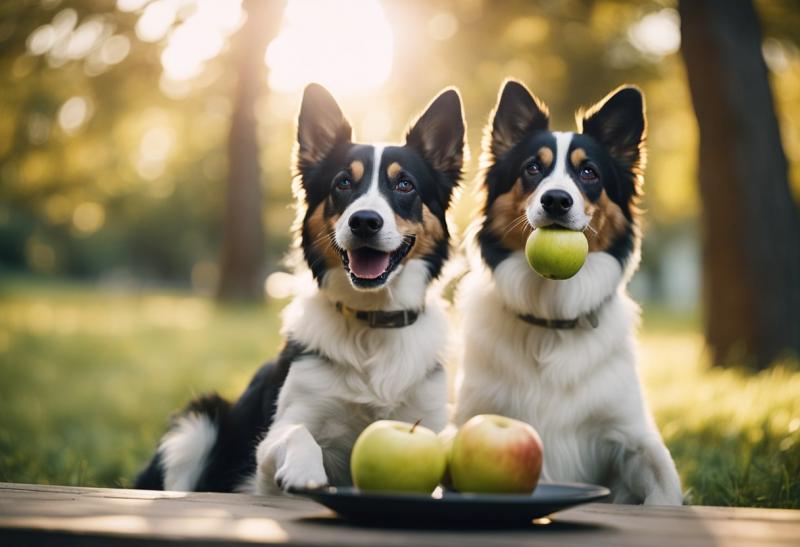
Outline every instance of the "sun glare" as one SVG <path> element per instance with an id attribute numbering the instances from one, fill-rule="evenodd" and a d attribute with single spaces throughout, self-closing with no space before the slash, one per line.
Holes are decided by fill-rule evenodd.
<path id="1" fill-rule="evenodd" d="M 337 95 L 356 94 L 373 90 L 386 81 L 390 73 L 393 54 L 393 38 L 391 29 L 381 6 L 377 0 L 289 0 L 279 34 L 267 48 L 265 60 L 269 69 L 269 85 L 274 91 L 293 92 L 313 81 L 324 85 Z"/>
<path id="2" fill-rule="evenodd" d="M 202 70 L 205 62 L 217 56 L 224 46 L 227 38 L 242 24 L 241 0 L 228 0 L 224 2 L 209 0 L 197 0 L 194 13 L 173 30 L 169 36 L 168 43 L 162 54 L 162 64 L 167 75 L 174 80 L 186 80 L 199 74 Z"/>

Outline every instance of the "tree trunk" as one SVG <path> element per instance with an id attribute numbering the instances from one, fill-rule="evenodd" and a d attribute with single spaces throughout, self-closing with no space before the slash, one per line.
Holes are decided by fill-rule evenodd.
<path id="1" fill-rule="evenodd" d="M 259 148 L 255 110 L 257 99 L 266 79 L 264 58 L 265 48 L 277 31 L 284 3 L 267 0 L 251 0 L 244 3 L 248 19 L 234 38 L 232 56 L 237 76 L 231 125 L 228 142 L 228 174 L 219 283 L 217 291 L 218 298 L 225 300 L 260 301 L 263 297 L 263 281 L 265 246 L 262 212 L 261 171 L 259 160 Z"/>
<path id="2" fill-rule="evenodd" d="M 758 19 L 751 0 L 680 0 L 682 51 L 700 134 L 699 179 L 702 212 L 705 330 L 715 363 L 722 365 L 741 363 L 757 369 L 767 368 L 775 359 L 789 354 L 800 355 L 800 223 L 797 204 L 793 201 L 788 183 L 787 168 L 761 48 L 762 39 Z"/>

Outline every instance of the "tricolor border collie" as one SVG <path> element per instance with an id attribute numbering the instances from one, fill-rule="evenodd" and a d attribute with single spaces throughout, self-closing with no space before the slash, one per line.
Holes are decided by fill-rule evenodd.
<path id="1" fill-rule="evenodd" d="M 519 82 L 506 81 L 485 135 L 483 185 L 486 197 L 482 221 L 475 237 L 480 256 L 458 290 L 463 320 L 463 365 L 459 378 L 456 424 L 482 413 L 500 414 L 528 422 L 540 431 L 544 447 L 543 480 L 597 483 L 610 487 L 614 503 L 681 504 L 682 496 L 677 470 L 645 404 L 637 374 L 635 338 L 640 310 L 626 294 L 625 286 L 638 265 L 640 241 L 637 200 L 641 193 L 646 125 L 642 93 L 634 87 L 621 87 L 577 117 L 578 132 L 550 132 L 548 108 Z M 553 224 L 587 233 L 590 251 L 584 266 L 572 279 L 560 281 L 544 279 L 529 268 L 524 253 L 525 240 L 532 229 Z"/>
<path id="2" fill-rule="evenodd" d="M 449 233 L 445 214 L 462 173 L 465 127 L 460 97 L 452 88 L 441 93 L 410 128 L 402 146 L 379 146 L 353 143 L 351 127 L 333 98 L 322 86 L 311 84 L 305 90 L 299 115 L 295 162 L 300 244 L 305 263 L 316 281 L 306 294 L 298 295 L 285 309 L 283 330 L 287 343 L 277 360 L 262 367 L 237 402 L 232 404 L 214 395 L 195 400 L 174 420 L 149 465 L 136 481 L 137 488 L 178 490 L 275 492 L 293 487 L 350 484 L 349 455 L 358 433 L 378 418 L 417 421 L 438 432 L 446 424 L 447 382 L 441 361 L 448 331 L 447 318 L 436 297 L 427 293 L 430 281 L 438 276 L 449 253 Z"/>

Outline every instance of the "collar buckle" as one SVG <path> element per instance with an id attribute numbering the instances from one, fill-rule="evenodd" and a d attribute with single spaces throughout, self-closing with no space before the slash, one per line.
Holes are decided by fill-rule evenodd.
<path id="1" fill-rule="evenodd" d="M 342 304 L 342 302 L 336 302 L 335 305 L 336 310 L 342 315 L 347 318 L 356 318 L 356 310 Z"/>

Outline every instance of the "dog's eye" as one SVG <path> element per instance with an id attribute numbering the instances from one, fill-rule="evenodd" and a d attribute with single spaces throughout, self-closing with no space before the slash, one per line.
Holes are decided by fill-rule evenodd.
<path id="1" fill-rule="evenodd" d="M 581 181 L 589 183 L 596 182 L 599 177 L 596 171 L 593 167 L 587 165 L 581 167 L 579 171 L 579 177 Z"/>
<path id="2" fill-rule="evenodd" d="M 350 190 L 352 187 L 352 182 L 349 177 L 343 176 L 335 181 L 334 184 L 335 188 L 339 190 Z"/>
<path id="3" fill-rule="evenodd" d="M 406 193 L 410 192 L 414 190 L 414 184 L 407 179 L 400 179 L 395 186 L 394 190 L 402 193 Z"/>
<path id="4" fill-rule="evenodd" d="M 532 176 L 539 175 L 542 171 L 542 167 L 539 161 L 534 159 L 529 161 L 526 165 L 525 169 L 528 174 Z"/>

